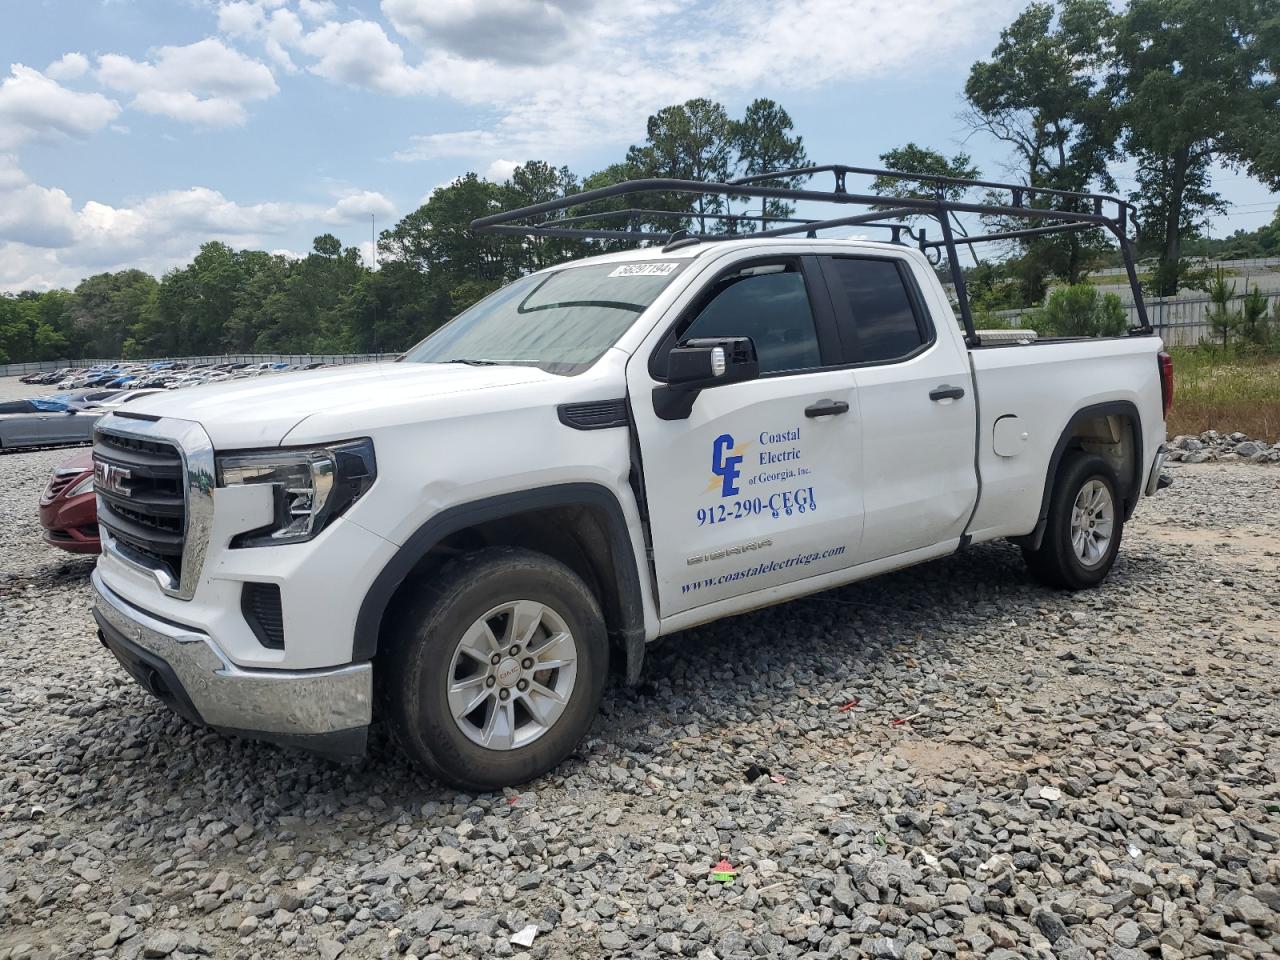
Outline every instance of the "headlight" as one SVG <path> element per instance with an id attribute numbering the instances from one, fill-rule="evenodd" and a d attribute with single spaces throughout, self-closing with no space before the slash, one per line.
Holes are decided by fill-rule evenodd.
<path id="1" fill-rule="evenodd" d="M 274 493 L 275 513 L 273 522 L 265 527 L 239 534 L 231 540 L 231 547 L 252 547 L 301 542 L 312 539 L 367 491 L 377 477 L 372 440 L 363 439 L 329 446 L 309 448 L 286 448 L 260 452 L 227 454 L 217 459 L 218 483 L 223 487 L 246 484 L 271 484 Z"/>
<path id="2" fill-rule="evenodd" d="M 65 495 L 67 499 L 92 491 L 94 483 L 94 475 L 90 473 L 72 487 Z"/>

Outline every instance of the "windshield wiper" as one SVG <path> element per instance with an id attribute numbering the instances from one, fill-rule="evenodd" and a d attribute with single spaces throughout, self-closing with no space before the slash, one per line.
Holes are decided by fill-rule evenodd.
<path id="1" fill-rule="evenodd" d="M 504 362 L 488 359 L 456 358 L 441 362 L 449 364 L 462 364 L 476 366 L 489 366 L 504 365 Z"/>

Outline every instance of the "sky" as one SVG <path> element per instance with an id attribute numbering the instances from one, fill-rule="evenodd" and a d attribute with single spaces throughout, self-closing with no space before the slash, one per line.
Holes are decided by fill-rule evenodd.
<path id="1" fill-rule="evenodd" d="M 420 205 L 433 189 L 470 170 L 500 181 L 517 163 L 537 158 L 587 174 L 621 158 L 629 144 L 643 141 L 646 116 L 663 106 L 699 96 L 715 97 L 736 115 L 756 96 L 774 98 L 789 111 L 813 162 L 875 165 L 879 153 L 909 141 L 974 156 L 986 176 L 1003 176 L 1006 153 L 998 144 L 968 132 L 958 116 L 967 68 L 991 49 L 1024 0 L 368 0 L 0 0 L 0 291 L 70 286 L 95 273 L 135 266 L 158 275 L 188 261 L 202 242 L 216 238 L 235 246 L 301 254 L 325 231 L 371 256 L 371 219 L 380 231 Z M 1280 198 L 1243 175 L 1220 171 L 1216 184 L 1232 207 L 1212 228 L 1215 235 L 1268 223 Z"/>

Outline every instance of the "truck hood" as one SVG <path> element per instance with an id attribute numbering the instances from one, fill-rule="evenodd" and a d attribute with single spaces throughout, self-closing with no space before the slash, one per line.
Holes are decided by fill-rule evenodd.
<path id="1" fill-rule="evenodd" d="M 238 449 L 277 446 L 298 423 L 318 412 L 339 420 L 349 420 L 355 433 L 371 411 L 471 392 L 562 379 L 532 366 L 471 366 L 460 364 L 387 363 L 342 366 L 312 371 L 277 374 L 194 387 L 143 397 L 124 406 L 119 412 L 127 415 L 135 413 L 200 422 L 216 449 Z"/>

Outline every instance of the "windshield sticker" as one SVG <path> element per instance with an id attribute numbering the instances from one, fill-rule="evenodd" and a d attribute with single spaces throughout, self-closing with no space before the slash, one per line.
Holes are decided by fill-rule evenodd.
<path id="1" fill-rule="evenodd" d="M 637 263 L 621 265 L 608 274 L 608 277 L 666 276 L 677 270 L 680 264 L 671 262 L 654 262 L 652 263 Z"/>

